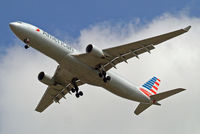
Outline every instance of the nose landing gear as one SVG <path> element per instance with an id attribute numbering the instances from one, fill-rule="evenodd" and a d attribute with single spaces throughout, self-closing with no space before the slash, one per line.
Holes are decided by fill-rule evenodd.
<path id="1" fill-rule="evenodd" d="M 26 49 L 30 48 L 29 47 L 29 45 L 27 45 L 29 42 L 30 44 L 30 39 L 28 38 L 26 38 L 23 40 L 25 44 L 26 43 L 26 45 L 23 47 Z"/>
<path id="2" fill-rule="evenodd" d="M 25 45 L 24 48 L 27 49 L 30 47 L 27 45 Z"/>

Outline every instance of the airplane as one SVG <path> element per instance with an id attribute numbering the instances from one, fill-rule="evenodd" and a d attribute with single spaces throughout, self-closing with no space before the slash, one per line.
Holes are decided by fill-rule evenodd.
<path id="1" fill-rule="evenodd" d="M 86 48 L 86 52 L 82 53 L 71 47 L 64 42 L 51 35 L 39 28 L 33 25 L 23 22 L 20 21 L 8 23 L 11 29 L 17 37 L 25 43 L 25 48 L 27 49 L 31 47 L 39 51 L 49 57 L 55 60 L 58 64 L 57 68 L 53 76 L 40 72 L 38 76 L 39 81 L 47 85 L 48 86 L 45 92 L 35 110 L 38 112 L 42 112 L 53 103 L 58 103 L 62 98 L 66 99 L 65 95 L 68 93 L 70 94 L 75 93 L 75 96 L 78 98 L 83 95 L 83 92 L 79 90 L 79 86 L 86 84 L 97 86 L 101 87 L 116 95 L 129 100 L 139 102 L 139 104 L 134 112 L 137 116 L 152 105 L 160 105 L 159 101 L 178 93 L 183 91 L 186 89 L 180 88 L 170 90 L 165 92 L 157 93 L 160 83 L 160 79 L 156 77 L 153 77 L 148 81 L 139 87 L 135 86 L 130 82 L 119 76 L 110 69 L 112 68 L 116 68 L 116 65 L 122 62 L 128 63 L 127 60 L 133 57 L 135 57 L 139 59 L 139 55 L 146 52 L 150 53 L 154 49 L 156 45 L 187 32 L 188 32 L 191 26 L 164 34 L 149 38 L 134 42 L 128 43 L 123 45 L 105 49 L 101 49 L 94 45 L 90 43 Z"/>

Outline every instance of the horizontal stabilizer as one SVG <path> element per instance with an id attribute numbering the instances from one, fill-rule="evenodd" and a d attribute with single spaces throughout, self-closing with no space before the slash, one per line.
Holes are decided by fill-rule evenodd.
<path id="1" fill-rule="evenodd" d="M 180 88 L 176 88 L 178 89 L 175 89 L 168 91 L 160 93 L 153 95 L 150 96 L 150 98 L 152 101 L 153 102 L 148 104 L 142 103 L 140 103 L 136 109 L 134 113 L 137 115 L 139 115 L 141 113 L 153 104 L 156 105 L 161 105 L 156 101 L 159 101 L 171 96 L 178 93 L 183 91 L 187 89 Z"/>
<path id="2" fill-rule="evenodd" d="M 183 29 L 187 32 L 190 30 L 191 26 L 189 26 Z"/>
<path id="3" fill-rule="evenodd" d="M 171 96 L 178 93 L 183 91 L 187 89 L 180 88 L 176 88 L 178 89 L 175 89 L 168 91 L 160 93 L 159 93 L 155 95 L 150 96 L 151 100 L 154 100 L 159 101 Z"/>
<path id="4" fill-rule="evenodd" d="M 144 111 L 145 110 L 153 104 L 150 104 L 140 103 L 134 112 L 137 116 L 138 115 Z"/>

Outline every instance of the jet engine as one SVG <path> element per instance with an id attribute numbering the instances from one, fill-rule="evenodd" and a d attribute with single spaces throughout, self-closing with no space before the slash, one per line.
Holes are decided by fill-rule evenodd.
<path id="1" fill-rule="evenodd" d="M 89 53 L 90 53 L 95 56 L 97 57 L 104 58 L 105 58 L 105 55 L 103 51 L 101 51 L 103 50 L 91 44 L 89 44 L 86 48 L 86 52 Z"/>
<path id="2" fill-rule="evenodd" d="M 38 75 L 38 80 L 43 83 L 47 85 L 55 85 L 55 81 L 52 79 L 53 78 L 49 76 L 44 73 L 45 72 L 40 72 Z"/>

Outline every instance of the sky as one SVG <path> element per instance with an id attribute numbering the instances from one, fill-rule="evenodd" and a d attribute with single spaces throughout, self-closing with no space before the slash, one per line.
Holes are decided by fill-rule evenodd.
<path id="1" fill-rule="evenodd" d="M 56 35 L 62 39 L 64 39 L 65 35 L 68 35 L 68 38 L 79 38 L 81 30 L 92 25 L 103 22 L 111 22 L 112 24 L 125 23 L 132 21 L 136 19 L 140 19 L 142 24 L 148 23 L 154 18 L 163 14 L 164 13 L 169 13 L 176 14 L 182 10 L 186 10 L 190 16 L 199 16 L 200 8 L 200 0 L 170 0 L 166 1 L 156 0 L 149 1 L 145 0 L 140 0 L 136 1 L 130 0 L 85 0 L 84 1 L 78 0 L 58 0 L 60 1 L 52 0 L 2 0 L 0 5 L 1 19 L 0 23 L 1 29 L 0 36 L 3 37 L 0 41 L 1 44 L 10 44 L 10 42 L 15 36 L 13 35 L 8 27 L 8 24 L 13 21 L 22 21 L 26 22 L 31 23 L 40 27 L 50 33 Z"/>
<path id="2" fill-rule="evenodd" d="M 162 1 L 154 0 L 150 2 L 145 0 L 135 1 L 128 0 L 118 1 L 107 0 L 95 1 L 86 0 L 84 1 L 69 0 L 51 1 L 24 0 L 12 1 L 7 0 L 0 3 L 1 20 L 0 60 L 0 91 L 0 134 L 5 134 L 17 133 L 21 134 L 28 133 L 70 133 L 74 134 L 81 133 L 113 133 L 118 134 L 125 133 L 129 134 L 136 133 L 161 133 L 166 134 L 170 133 L 181 134 L 186 134 L 190 133 L 197 134 L 200 132 L 200 122 L 198 102 L 200 102 L 199 95 L 199 83 L 200 75 L 199 71 L 200 61 L 200 51 L 199 40 L 200 30 L 199 1 L 195 0 L 188 1 L 184 0 L 168 1 Z M 78 99 L 72 95 L 68 95 L 66 100 L 61 100 L 61 104 L 53 104 L 43 113 L 38 113 L 34 111 L 47 86 L 41 83 L 36 79 L 39 72 L 44 71 L 48 74 L 53 74 L 57 66 L 56 62 L 31 48 L 26 51 L 23 47 L 23 43 L 17 39 L 8 26 L 9 22 L 18 20 L 30 23 L 39 27 L 60 39 L 68 42 L 74 47 L 82 51 L 90 43 L 94 44 L 101 48 L 105 48 L 143 39 L 182 28 L 191 25 L 191 30 L 187 33 L 157 46 L 150 55 L 148 53 L 141 55 L 139 60 L 135 58 L 129 60 L 129 64 L 122 63 L 117 66 L 118 70 L 112 69 L 126 79 L 137 85 L 141 85 L 154 75 L 161 79 L 160 92 L 180 87 L 188 90 L 160 102 L 162 107 L 154 106 L 151 107 L 139 116 L 134 115 L 134 111 L 138 103 L 124 99 L 112 94 L 101 88 L 87 85 L 81 86 L 85 96 Z"/>

